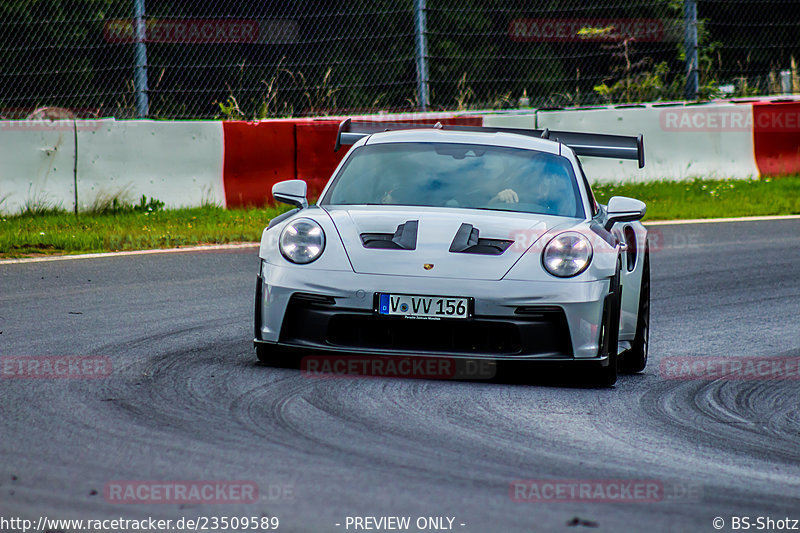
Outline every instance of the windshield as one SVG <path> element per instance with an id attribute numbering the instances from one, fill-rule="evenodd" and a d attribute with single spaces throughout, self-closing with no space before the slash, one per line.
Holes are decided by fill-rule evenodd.
<path id="1" fill-rule="evenodd" d="M 479 145 L 444 143 L 388 143 L 363 146 L 352 153 L 320 203 L 324 205 L 373 205 L 377 204 L 487 209 L 523 212 L 583 218 L 584 214 L 577 182 L 570 161 L 562 156 L 525 149 Z"/>

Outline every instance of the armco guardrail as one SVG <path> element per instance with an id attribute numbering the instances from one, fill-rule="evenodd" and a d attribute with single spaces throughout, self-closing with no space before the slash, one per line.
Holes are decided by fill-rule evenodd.
<path id="1" fill-rule="evenodd" d="M 311 196 L 319 193 L 346 151 L 332 152 L 339 116 L 316 119 L 279 119 L 254 122 L 69 120 L 59 121 L 0 121 L 0 212 L 19 212 L 26 204 L 57 205 L 72 210 L 76 199 L 81 210 L 115 194 L 134 200 L 144 195 L 164 201 L 170 207 L 195 206 L 207 201 L 230 207 L 265 204 L 274 182 L 295 178 L 307 180 Z M 646 168 L 639 170 L 635 162 L 583 158 L 587 174 L 595 181 L 678 179 L 693 177 L 746 178 L 769 174 L 800 173 L 800 101 L 715 102 L 701 105 L 657 104 L 580 109 L 364 116 L 359 119 L 499 126 L 645 135 Z"/>

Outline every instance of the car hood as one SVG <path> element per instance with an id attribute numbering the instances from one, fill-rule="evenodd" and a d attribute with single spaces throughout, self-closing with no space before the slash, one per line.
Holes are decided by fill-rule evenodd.
<path id="1" fill-rule="evenodd" d="M 528 249 L 552 228 L 573 226 L 578 220 L 544 215 L 458 208 L 443 208 L 392 206 L 325 206 L 341 238 L 354 271 L 358 273 L 409 276 L 454 278 L 484 280 L 500 280 Z M 454 252 L 450 251 L 457 234 L 465 223 L 478 230 L 478 238 L 512 241 L 502 253 L 496 254 Z M 387 238 L 398 231 L 399 226 L 405 224 L 411 228 L 416 220 L 416 241 L 413 249 L 366 248 L 361 235 L 368 234 L 383 234 Z M 461 237 L 466 232 L 462 228 Z"/>

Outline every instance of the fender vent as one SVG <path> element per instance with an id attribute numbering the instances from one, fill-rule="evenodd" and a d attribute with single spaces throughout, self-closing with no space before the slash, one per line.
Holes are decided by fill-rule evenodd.
<path id="1" fill-rule="evenodd" d="M 501 255 L 512 245 L 514 241 L 508 240 L 479 238 L 479 229 L 473 227 L 471 224 L 463 223 L 457 232 L 450 246 L 449 251 L 453 253 L 462 253 L 488 255 Z"/>
<path id="2" fill-rule="evenodd" d="M 626 260 L 627 270 L 630 272 L 635 269 L 637 256 L 637 238 L 634 230 L 630 225 L 626 225 L 623 231 L 625 241 L 627 245 Z"/>
<path id="3" fill-rule="evenodd" d="M 360 235 L 364 248 L 385 249 L 414 250 L 416 246 L 418 223 L 417 219 L 399 225 L 394 234 L 386 233 L 364 233 Z"/>

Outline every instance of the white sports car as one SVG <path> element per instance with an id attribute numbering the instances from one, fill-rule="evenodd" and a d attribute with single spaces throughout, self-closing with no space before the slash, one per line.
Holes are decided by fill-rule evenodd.
<path id="1" fill-rule="evenodd" d="M 640 372 L 647 363 L 649 311 L 649 256 L 646 228 L 638 221 L 645 215 L 645 203 L 630 198 L 612 197 L 606 206 L 597 204 L 577 155 L 633 159 L 644 165 L 642 138 L 582 133 L 480 127 L 351 122 L 342 121 L 335 145 L 353 144 L 313 206 L 307 205 L 305 181 L 291 180 L 274 185 L 273 198 L 297 208 L 272 220 L 262 235 L 255 307 L 255 348 L 260 361 L 274 362 L 295 349 L 358 354 L 484 358 L 495 360 L 541 360 L 595 366 L 599 383 L 613 385 L 619 371 Z"/>

